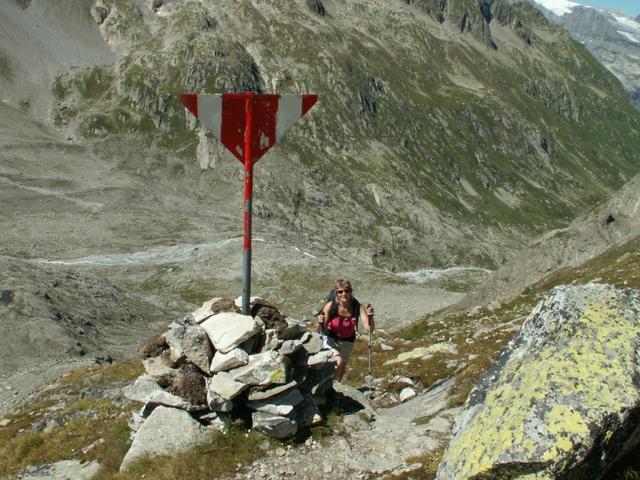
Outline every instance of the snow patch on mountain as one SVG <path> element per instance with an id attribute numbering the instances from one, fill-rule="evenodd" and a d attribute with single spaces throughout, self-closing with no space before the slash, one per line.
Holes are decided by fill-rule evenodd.
<path id="1" fill-rule="evenodd" d="M 616 13 L 612 13 L 613 18 L 617 21 L 619 25 L 623 27 L 625 31 L 629 31 L 633 32 L 640 33 L 640 24 L 634 20 L 628 17 L 620 15 Z"/>
<path id="2" fill-rule="evenodd" d="M 572 8 L 582 6 L 578 3 L 567 0 L 535 0 L 538 4 L 542 6 L 556 15 L 561 16 L 565 14 L 571 13 Z"/>
<path id="3" fill-rule="evenodd" d="M 639 38 L 628 32 L 627 32 L 619 30 L 617 32 L 630 42 L 640 44 L 640 38 Z"/>

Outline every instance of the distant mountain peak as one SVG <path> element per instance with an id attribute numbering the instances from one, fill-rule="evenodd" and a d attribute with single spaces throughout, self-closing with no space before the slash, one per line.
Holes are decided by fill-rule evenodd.
<path id="1" fill-rule="evenodd" d="M 566 28 L 574 38 L 592 52 L 596 58 L 622 82 L 629 97 L 636 107 L 640 110 L 640 81 L 638 65 L 640 58 L 640 14 L 634 19 L 618 9 L 604 8 L 598 8 L 581 4 L 568 0 L 529 0 L 537 5 L 548 18 Z"/>

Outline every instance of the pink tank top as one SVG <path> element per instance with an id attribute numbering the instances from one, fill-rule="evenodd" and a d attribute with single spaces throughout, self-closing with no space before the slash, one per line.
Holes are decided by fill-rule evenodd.
<path id="1" fill-rule="evenodd" d="M 357 322 L 356 318 L 352 316 L 346 317 L 335 316 L 326 324 L 326 328 L 328 332 L 332 333 L 341 339 L 352 339 L 355 335 Z"/>

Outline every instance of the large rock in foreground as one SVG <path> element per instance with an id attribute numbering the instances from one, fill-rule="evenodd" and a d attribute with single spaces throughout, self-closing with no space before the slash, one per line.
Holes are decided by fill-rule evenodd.
<path id="1" fill-rule="evenodd" d="M 481 383 L 472 392 L 454 429 L 454 435 L 438 470 L 437 480 L 464 479 L 532 478 L 541 479 L 566 478 L 600 478 L 618 457 L 640 441 L 640 393 L 638 381 L 640 370 L 640 292 L 632 289 L 618 290 L 606 285 L 589 284 L 584 286 L 564 286 L 553 289 L 526 320 L 518 337 L 508 345 Z"/>
<path id="2" fill-rule="evenodd" d="M 125 457 L 120 468 L 121 472 L 127 471 L 134 461 L 146 457 L 152 457 L 169 454 L 173 454 L 190 449 L 211 440 L 213 430 L 202 425 L 191 417 L 186 411 L 158 406 L 151 414 L 137 432 L 132 445 Z"/>

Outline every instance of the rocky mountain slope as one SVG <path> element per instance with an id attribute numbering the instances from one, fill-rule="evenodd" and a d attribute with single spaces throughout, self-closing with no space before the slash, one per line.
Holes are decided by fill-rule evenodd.
<path id="1" fill-rule="evenodd" d="M 566 228 L 551 231 L 538 238 L 529 245 L 516 257 L 508 262 L 495 272 L 480 286 L 459 302 L 454 308 L 460 310 L 484 304 L 506 302 L 511 300 L 525 289 L 564 269 L 574 268 L 601 254 L 612 247 L 626 244 L 640 238 L 640 175 L 636 175 L 612 198 L 593 207 L 578 217 Z"/>
<path id="2" fill-rule="evenodd" d="M 75 25 L 55 33 L 96 53 L 75 62 L 60 58 L 61 69 L 38 81 L 32 96 L 9 94 L 29 68 L 18 61 L 25 56 L 47 58 L 53 41 L 4 49 L 3 59 L 15 75 L 3 79 L 5 109 L 16 119 L 26 109 L 30 118 L 49 118 L 60 133 L 77 143 L 65 146 L 91 161 L 58 181 L 55 190 L 68 196 L 75 183 L 90 187 L 81 193 L 90 205 L 72 218 L 85 237 L 82 242 L 58 242 L 68 220 L 44 219 L 48 236 L 36 239 L 33 254 L 75 257 L 81 250 L 128 251 L 136 247 L 221 240 L 237 234 L 241 171 L 236 163 L 187 117 L 175 94 L 185 91 L 312 91 L 320 94 L 320 103 L 258 167 L 256 174 L 256 234 L 301 246 L 312 245 L 366 263 L 397 268 L 462 264 L 496 265 L 532 235 L 563 225 L 579 211 L 617 188 L 636 171 L 638 115 L 624 106 L 618 85 L 583 49 L 525 4 L 492 3 L 482 10 L 463 0 L 449 3 L 446 10 L 426 2 L 326 2 L 321 4 L 260 2 L 166 2 L 154 10 L 146 3 L 120 1 L 76 2 L 81 14 L 70 16 L 50 1 L 8 2 L 3 7 L 8 36 L 16 37 L 18 28 L 35 28 L 40 18 L 53 30 L 63 19 Z M 29 154 L 33 162 L 5 158 L 4 174 L 14 189 L 34 187 L 40 173 L 27 167 L 44 162 Z M 22 231 L 35 238 L 21 212 L 4 231 Z M 24 249 L 22 239 L 3 242 L 6 254 Z M 113 203 L 98 209 L 99 197 L 112 198 Z M 58 158 L 49 164 L 55 171 L 65 168 Z M 199 173 L 195 158 L 212 169 Z M 44 109 L 40 98 L 48 96 L 51 108 Z M 100 179 L 89 172 L 110 169 Z"/>
<path id="3" fill-rule="evenodd" d="M 573 2 L 550 2 L 546 0 L 535 0 L 536 4 L 550 20 L 565 27 L 576 40 L 581 43 L 610 71 L 621 81 L 629 97 L 636 107 L 640 109 L 640 24 L 637 18 L 633 19 L 616 10 L 590 7 Z"/>
<path id="4" fill-rule="evenodd" d="M 0 289 L 20 295 L 21 285 L 39 285 L 33 289 L 51 295 L 41 268 L 72 272 L 106 288 L 123 288 L 120 307 L 141 312 L 141 325 L 156 320 L 164 324 L 215 292 L 235 297 L 240 291 L 241 168 L 186 112 L 175 96 L 183 91 L 212 92 L 251 90 L 282 93 L 311 92 L 320 94 L 319 104 L 256 166 L 255 201 L 254 289 L 299 318 L 309 314 L 337 276 L 357 277 L 360 298 L 374 299 L 383 325 L 393 328 L 452 302 L 475 283 L 450 286 L 417 284 L 401 271 L 453 266 L 496 267 L 537 234 L 564 226 L 579 212 L 612 193 L 637 172 L 640 147 L 640 115 L 628 105 L 617 81 L 583 48 L 525 3 L 452 1 L 445 5 L 429 1 L 276 2 L 87 0 L 10 0 L 0 4 L 0 112 L 0 197 L 4 208 L 0 223 L 0 253 L 20 267 L 22 280 L 3 275 Z M 62 308 L 76 329 L 109 305 L 82 301 Z M 122 346 L 130 349 L 137 339 L 117 337 Z M 40 321 L 55 322 L 55 314 L 45 309 Z M 70 334 L 60 344 L 72 346 L 79 340 Z M 84 342 L 90 355 L 117 352 L 103 352 Z M 15 321 L 33 320 L 25 310 Z M 25 347 L 13 355 L 29 355 Z"/>

